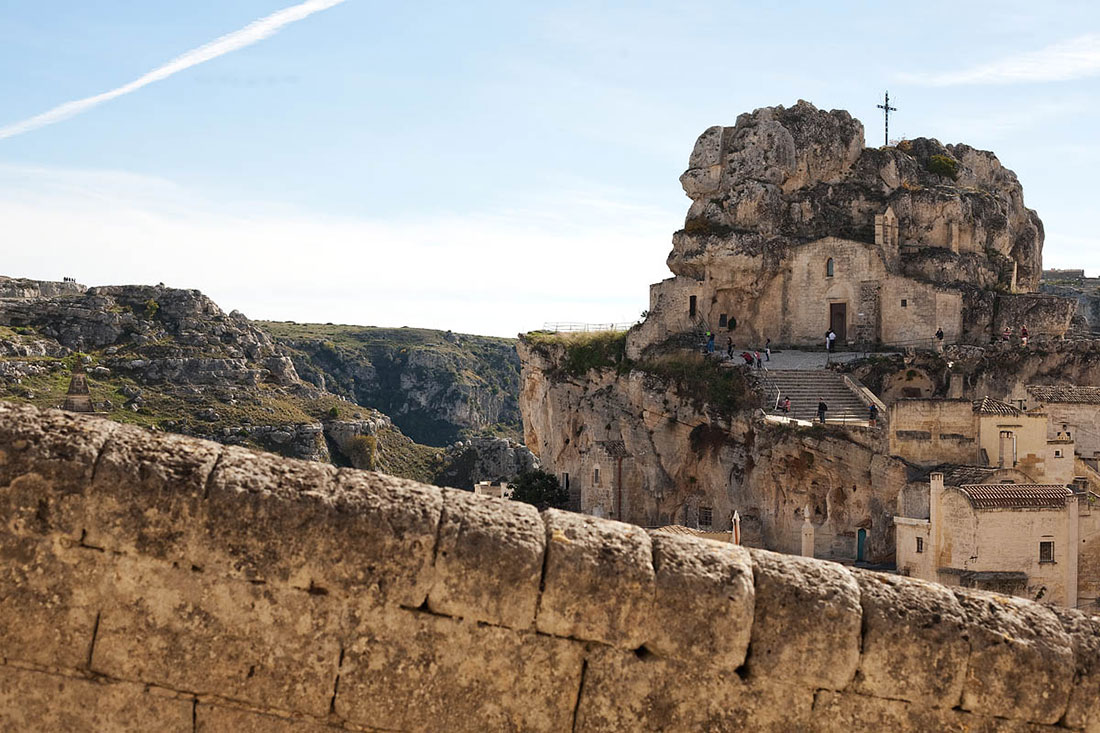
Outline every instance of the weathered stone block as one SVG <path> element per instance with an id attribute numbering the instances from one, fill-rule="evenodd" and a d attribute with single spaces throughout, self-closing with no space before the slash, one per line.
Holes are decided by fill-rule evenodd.
<path id="1" fill-rule="evenodd" d="M 96 590 L 101 554 L 90 550 L 65 550 L 51 541 L 0 533 L 0 657 L 13 661 L 74 669 L 86 666 L 100 603 Z"/>
<path id="2" fill-rule="evenodd" d="M 808 730 L 829 733 L 840 731 L 882 731 L 922 733 L 933 730 L 937 733 L 1039 733 L 1046 731 L 1053 733 L 1061 728 L 974 714 L 956 710 L 926 706 L 918 703 L 872 697 L 849 692 L 821 690 L 815 694 L 812 717 L 813 725 Z"/>
<path id="3" fill-rule="evenodd" d="M 964 614 L 953 594 L 941 585 L 880 573 L 852 570 L 861 590 L 863 642 L 859 668 L 853 686 L 854 691 L 879 697 L 912 701 L 935 707 L 953 708 L 960 700 L 970 647 L 965 631 Z"/>
<path id="4" fill-rule="evenodd" d="M 535 507 L 524 503 L 481 496 L 458 490 L 443 490 L 444 504 L 435 559 L 435 580 L 428 597 L 429 607 L 435 612 L 523 629 L 533 626 L 538 599 L 546 537 L 546 531 Z"/>
<path id="5" fill-rule="evenodd" d="M 0 520 L 13 532 L 20 534 L 43 534 L 57 532 L 79 537 L 81 498 L 91 477 L 97 457 L 110 435 L 118 426 L 110 421 L 81 418 L 57 411 L 46 411 L 0 403 Z"/>
<path id="6" fill-rule="evenodd" d="M 120 426 L 101 452 L 91 486 L 86 493 L 82 525 L 87 543 L 126 553 L 136 553 L 170 561 L 189 560 L 202 544 L 201 538 L 195 538 L 201 528 L 202 506 L 206 485 L 221 450 L 218 444 L 167 434 L 158 434 L 128 426 Z"/>
<path id="7" fill-rule="evenodd" d="M 748 663 L 750 676 L 812 688 L 843 689 L 853 678 L 859 663 L 861 620 L 859 587 L 851 573 L 838 564 L 759 550 L 751 550 L 755 591 L 755 610 Z"/>
<path id="8" fill-rule="evenodd" d="M 388 601 L 417 607 L 424 601 L 431 581 L 431 567 L 442 504 L 440 489 L 374 473 L 336 469 L 330 466 L 226 448 L 211 479 L 207 506 L 206 531 L 211 561 L 226 565 L 246 577 L 285 582 L 297 587 L 353 594 L 363 603 Z"/>
<path id="9" fill-rule="evenodd" d="M 644 731 L 655 730 L 678 731 L 753 731 L 783 733 L 812 729 L 810 713 L 814 690 L 788 687 L 780 683 L 761 685 L 743 682 L 733 670 L 593 645 L 588 653 L 573 731 Z"/>
<path id="10" fill-rule="evenodd" d="M 327 715 L 340 653 L 340 613 L 326 597 L 227 578 L 211 578 L 202 573 L 176 569 L 121 556 L 103 581 L 104 603 L 92 658 L 92 670 L 115 677 L 140 680 L 200 694 L 216 694 L 263 706 L 315 715 Z"/>
<path id="11" fill-rule="evenodd" d="M 83 679 L 9 667 L 0 667 L 0 730 L 30 733 L 63 731 L 67 733 L 146 733 L 151 730 L 160 733 L 192 733 L 192 699 L 173 696 L 140 684 Z"/>
<path id="12" fill-rule="evenodd" d="M 194 733 L 331 733 L 335 730 L 345 730 L 341 727 L 329 725 L 312 719 L 278 717 L 274 715 L 203 703 L 196 708 Z"/>
<path id="13" fill-rule="evenodd" d="M 1064 719 L 1064 725 L 1091 731 L 1100 731 L 1100 617 L 1086 614 L 1076 610 L 1054 607 L 1054 611 L 1068 634 L 1075 660 L 1075 673 L 1068 706 Z"/>
<path id="14" fill-rule="evenodd" d="M 553 731 L 569 730 L 580 678 L 584 646 L 578 642 L 409 611 L 398 611 L 371 617 L 353 628 L 353 640 L 345 653 L 335 705 L 335 714 L 352 722 L 388 730 L 486 731 L 491 730 Z"/>
<path id="15" fill-rule="evenodd" d="M 1067 707 L 1074 673 L 1074 659 L 1070 641 L 1056 616 L 1048 609 L 1018 598 L 977 591 L 954 590 L 955 595 L 966 615 L 971 652 L 961 704 L 963 709 L 977 713 L 1033 722 L 1053 724 L 1061 718 Z"/>
<path id="16" fill-rule="evenodd" d="M 550 509 L 542 514 L 547 530 L 547 554 L 543 589 L 536 623 L 539 631 L 560 636 L 597 641 L 631 649 L 643 644 L 650 635 L 650 617 L 655 589 L 651 542 L 647 533 L 639 527 L 589 516 Z"/>
<path id="17" fill-rule="evenodd" d="M 652 537 L 656 588 L 647 648 L 659 655 L 735 669 L 744 662 L 751 635 L 755 599 L 753 586 L 751 557 L 745 548 L 730 544 L 721 544 L 695 538 L 655 533 Z"/>

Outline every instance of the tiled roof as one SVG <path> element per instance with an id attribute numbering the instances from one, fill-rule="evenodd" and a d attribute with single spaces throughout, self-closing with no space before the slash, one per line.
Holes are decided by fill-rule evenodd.
<path id="1" fill-rule="evenodd" d="M 1047 386 L 1031 385 L 1026 388 L 1032 398 L 1041 402 L 1056 403 L 1100 404 L 1100 387 L 1067 385 L 1063 386 Z"/>
<path id="2" fill-rule="evenodd" d="M 696 529 L 680 525 L 668 525 L 650 530 L 650 532 L 678 535 L 684 535 L 728 543 L 732 541 L 732 533 L 728 531 L 711 531 Z"/>
<path id="3" fill-rule="evenodd" d="M 977 509 L 1016 508 L 1023 509 L 1050 508 L 1062 508 L 1065 504 L 1066 498 L 1073 493 L 1064 485 L 1016 484 L 974 484 L 959 487 L 960 491 L 967 495 L 972 505 Z"/>
<path id="4" fill-rule="evenodd" d="M 1023 413 L 1015 407 L 1004 402 L 987 397 L 985 397 L 980 400 L 974 401 L 973 406 L 974 412 L 984 415 L 1020 416 Z"/>
<path id="5" fill-rule="evenodd" d="M 921 483 L 927 483 L 931 473 L 936 472 L 944 474 L 944 485 L 955 487 L 966 485 L 981 484 L 1000 468 L 947 464 L 943 464 L 932 468 L 922 470 L 914 480 Z"/>

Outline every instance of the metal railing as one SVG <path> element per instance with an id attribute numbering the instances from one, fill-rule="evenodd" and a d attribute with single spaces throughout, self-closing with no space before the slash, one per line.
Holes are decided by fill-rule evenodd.
<path id="1" fill-rule="evenodd" d="M 544 323 L 543 330 L 557 333 L 570 332 L 591 332 L 614 331 L 626 331 L 636 324 L 636 322 L 630 323 L 626 322 L 616 323 L 590 323 L 568 322 L 549 322 Z"/>

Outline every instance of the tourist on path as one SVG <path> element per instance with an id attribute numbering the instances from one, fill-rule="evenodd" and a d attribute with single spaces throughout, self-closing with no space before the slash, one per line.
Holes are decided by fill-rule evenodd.
<path id="1" fill-rule="evenodd" d="M 868 414 L 870 427 L 877 427 L 878 408 L 876 404 L 872 403 L 868 409 Z"/>
<path id="2" fill-rule="evenodd" d="M 771 340 L 768 338 L 765 345 L 765 361 L 770 361 L 770 346 Z"/>
<path id="3" fill-rule="evenodd" d="M 734 344 L 731 337 L 727 337 L 727 346 L 726 351 L 728 359 L 732 359 L 733 357 Z"/>
<path id="4" fill-rule="evenodd" d="M 762 363 L 761 356 L 759 351 L 754 351 L 755 367 L 757 369 L 762 369 Z"/>
<path id="5" fill-rule="evenodd" d="M 707 353 L 714 353 L 715 347 L 715 336 L 712 332 L 708 331 L 706 332 L 707 340 L 707 346 L 706 344 Z"/>
<path id="6" fill-rule="evenodd" d="M 1026 325 L 1022 325 L 1020 330 L 1020 334 L 1022 345 L 1026 347 L 1028 345 L 1029 333 Z"/>
<path id="7" fill-rule="evenodd" d="M 782 403 L 782 411 L 789 414 L 791 406 L 791 401 L 789 396 L 786 396 Z"/>
<path id="8" fill-rule="evenodd" d="M 836 333 L 831 329 L 827 332 L 826 339 L 827 351 L 831 353 L 835 350 Z"/>
<path id="9" fill-rule="evenodd" d="M 818 416 L 820 423 L 825 424 L 826 420 L 827 404 L 823 400 L 819 400 L 819 403 L 817 409 Z"/>

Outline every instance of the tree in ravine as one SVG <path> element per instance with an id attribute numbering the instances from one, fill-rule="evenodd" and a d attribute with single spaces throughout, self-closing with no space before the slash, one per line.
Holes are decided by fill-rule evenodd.
<path id="1" fill-rule="evenodd" d="M 513 490 L 513 499 L 519 501 L 531 504 L 541 511 L 548 508 L 566 509 L 569 499 L 569 492 L 561 486 L 557 477 L 552 474 L 540 469 L 520 473 L 510 485 Z"/>

